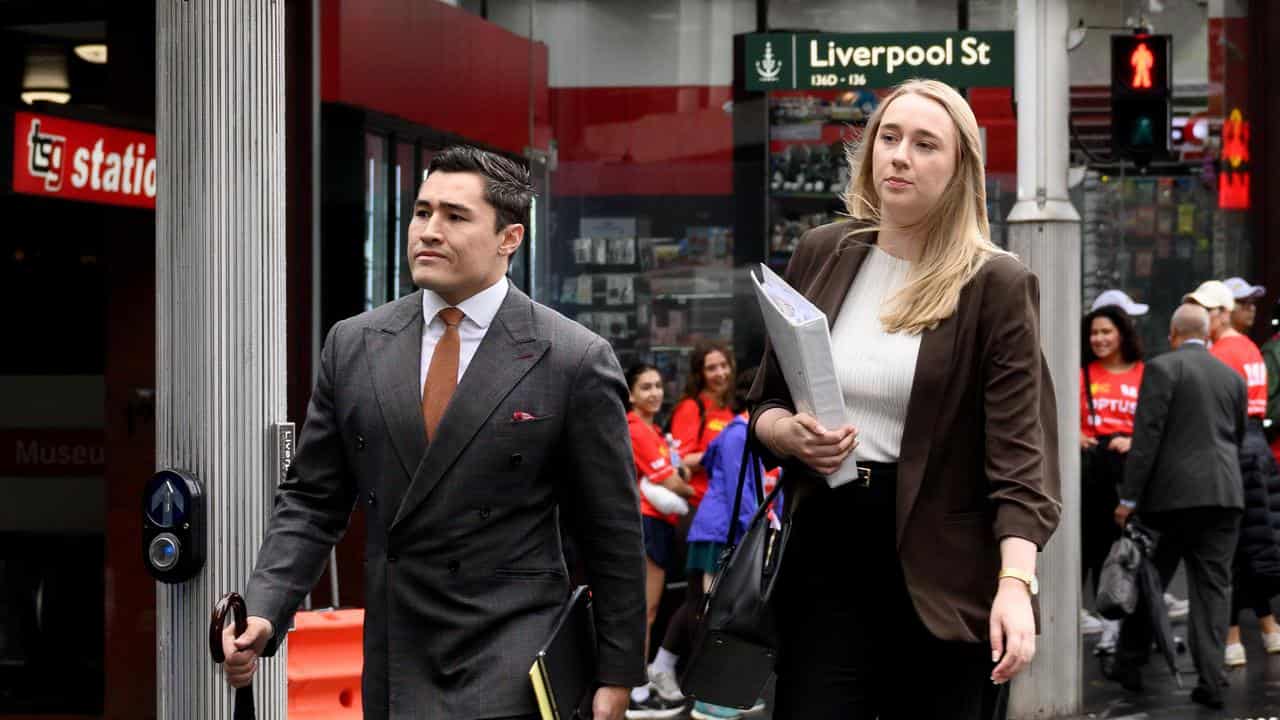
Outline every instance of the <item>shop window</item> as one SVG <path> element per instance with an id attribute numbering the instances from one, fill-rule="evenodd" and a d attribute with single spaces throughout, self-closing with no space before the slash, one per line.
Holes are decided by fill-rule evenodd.
<path id="1" fill-rule="evenodd" d="M 132 257 L 112 245 L 155 237 L 149 212 L 45 198 L 0 194 L 0 210 L 10 221 L 9 232 L 0 234 L 0 302 L 5 308 L 5 340 L 0 357 L 0 538 L 0 716 L 99 716 L 104 703 L 104 527 L 106 515 L 104 424 L 131 421 L 121 401 L 118 414 L 109 414 L 105 381 L 110 333 L 109 294 L 121 290 L 108 272 L 137 277 L 121 258 Z M 114 357 L 119 359 L 135 333 L 115 327 Z"/>
<path id="2" fill-rule="evenodd" d="M 393 183 L 395 190 L 394 213 L 395 211 L 394 235 L 389 244 L 394 248 L 391 259 L 393 269 L 391 275 L 396 286 L 395 297 L 401 297 L 415 291 L 410 266 L 407 259 L 408 241 L 408 227 L 413 217 L 413 211 L 419 185 L 418 175 L 415 165 L 415 154 L 413 144 L 400 142 L 397 146 L 393 171 Z"/>
<path id="3" fill-rule="evenodd" d="M 643 360 L 657 365 L 664 379 L 667 407 L 679 399 L 688 368 L 690 351 L 699 340 L 716 340 L 731 344 L 734 336 L 734 314 L 745 298 L 735 298 L 734 235 L 727 203 L 722 201 L 697 208 L 690 202 L 656 203 L 640 214 L 609 214 L 608 203 L 581 203 L 558 214 L 559 222 L 572 222 L 573 235 L 568 242 L 540 246 L 541 252 L 550 252 L 551 278 L 541 293 L 548 302 L 609 341 L 623 367 Z M 700 218 L 707 224 L 695 225 L 681 218 Z"/>
<path id="4" fill-rule="evenodd" d="M 1244 228 L 1228 220 L 1218 208 L 1215 185 L 1205 182 L 1198 173 L 1154 176 L 1115 175 L 1094 171 L 1088 173 L 1074 198 L 1083 218 L 1082 306 L 1087 309 L 1098 294 L 1109 288 L 1121 288 L 1137 301 L 1151 305 L 1148 314 L 1136 321 L 1148 354 L 1167 350 L 1167 321 L 1184 296 L 1204 280 L 1238 275 L 1251 278 L 1252 248 Z"/>
<path id="5" fill-rule="evenodd" d="M 379 135 L 367 133 L 365 137 L 365 157 L 363 170 L 365 182 L 365 236 L 363 252 L 364 268 L 364 310 L 375 308 L 388 301 L 388 203 L 387 140 Z"/>

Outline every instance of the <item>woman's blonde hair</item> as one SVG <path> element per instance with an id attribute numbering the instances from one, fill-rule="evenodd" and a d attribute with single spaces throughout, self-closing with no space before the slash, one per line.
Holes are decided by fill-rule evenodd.
<path id="1" fill-rule="evenodd" d="M 860 142 L 846 146 L 846 154 L 851 170 L 851 180 L 844 196 L 847 212 L 851 217 L 869 222 L 867 226 L 854 231 L 852 235 L 879 230 L 881 199 L 874 183 L 872 156 L 883 115 L 895 99 L 907 94 L 916 94 L 934 101 L 946 110 L 953 121 L 957 143 L 955 172 L 933 208 L 910 230 L 919 232 L 922 242 L 920 257 L 912 266 L 906 285 L 891 298 L 881 319 L 886 332 L 904 332 L 915 334 L 932 329 L 955 312 L 962 288 L 973 278 L 986 260 L 994 255 L 1007 253 L 991 242 L 986 206 L 985 179 L 979 128 L 975 116 L 965 99 L 951 87 L 939 81 L 918 79 L 904 82 L 889 93 L 869 119 Z"/>

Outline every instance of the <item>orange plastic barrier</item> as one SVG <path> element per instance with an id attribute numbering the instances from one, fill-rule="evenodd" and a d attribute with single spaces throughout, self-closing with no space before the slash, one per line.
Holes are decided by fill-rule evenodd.
<path id="1" fill-rule="evenodd" d="M 295 630 L 288 635 L 287 683 L 288 687 L 288 720 L 359 720 L 362 716 L 361 690 L 362 648 L 364 609 L 299 612 L 295 615 Z"/>

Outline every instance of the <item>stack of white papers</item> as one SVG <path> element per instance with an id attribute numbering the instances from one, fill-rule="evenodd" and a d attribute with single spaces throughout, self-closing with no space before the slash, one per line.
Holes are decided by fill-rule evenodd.
<path id="1" fill-rule="evenodd" d="M 827 429 L 835 429 L 847 424 L 843 396 L 836 373 L 828 323 L 823 312 L 766 266 L 761 264 L 761 278 L 752 277 L 770 341 L 797 410 L 812 415 Z M 827 478 L 828 485 L 834 489 L 858 477 L 857 467 L 852 452 L 838 470 Z"/>

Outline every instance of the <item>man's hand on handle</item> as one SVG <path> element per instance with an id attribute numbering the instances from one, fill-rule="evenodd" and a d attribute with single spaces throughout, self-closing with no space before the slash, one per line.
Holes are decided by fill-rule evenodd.
<path id="1" fill-rule="evenodd" d="M 1123 529 L 1126 525 L 1135 509 L 1122 503 L 1114 509 L 1114 519 L 1117 525 Z"/>
<path id="2" fill-rule="evenodd" d="M 248 616 L 246 633 L 236 638 L 234 623 L 229 623 L 223 628 L 222 643 L 225 656 L 224 669 L 228 684 L 233 688 L 240 688 L 250 685 L 257 668 L 258 660 L 273 633 L 272 623 L 264 618 L 256 616 Z"/>

